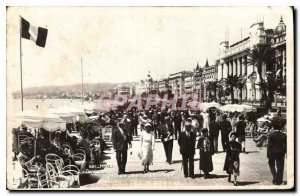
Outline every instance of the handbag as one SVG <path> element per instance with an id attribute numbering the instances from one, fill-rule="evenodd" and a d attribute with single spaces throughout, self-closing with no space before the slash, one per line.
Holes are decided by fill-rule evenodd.
<path id="1" fill-rule="evenodd" d="M 138 157 L 141 161 L 143 156 L 142 154 L 143 154 L 141 150 L 138 154 Z"/>

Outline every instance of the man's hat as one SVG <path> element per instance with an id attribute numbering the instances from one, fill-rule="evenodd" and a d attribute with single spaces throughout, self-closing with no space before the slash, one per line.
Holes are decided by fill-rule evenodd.
<path id="1" fill-rule="evenodd" d="M 234 131 L 231 131 L 229 135 L 230 138 L 232 135 L 238 136 L 236 135 L 238 134 Z"/>
<path id="2" fill-rule="evenodd" d="M 146 123 L 144 127 L 149 127 L 147 126 L 151 127 L 151 124 L 150 123 Z"/>
<path id="3" fill-rule="evenodd" d="M 188 120 L 187 122 L 186 120 L 185 125 L 187 127 L 191 126 L 191 124 Z"/>
<path id="4" fill-rule="evenodd" d="M 285 119 L 281 117 L 273 117 L 273 120 L 272 118 L 271 123 L 274 129 L 281 129 L 285 126 L 286 122 L 286 119 Z"/>

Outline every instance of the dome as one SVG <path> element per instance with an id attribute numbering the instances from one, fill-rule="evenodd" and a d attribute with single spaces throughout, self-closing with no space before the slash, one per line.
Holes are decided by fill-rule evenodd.
<path id="1" fill-rule="evenodd" d="M 281 34 L 285 32 L 286 30 L 286 26 L 283 21 L 282 16 L 281 17 L 280 21 L 275 30 L 276 35 L 277 34 Z"/>

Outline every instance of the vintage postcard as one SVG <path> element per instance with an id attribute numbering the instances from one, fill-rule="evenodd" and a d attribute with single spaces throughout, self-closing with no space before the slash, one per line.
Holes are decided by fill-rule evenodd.
<path id="1" fill-rule="evenodd" d="M 15 7 L 6 8 L 6 24 L 7 116 L 6 137 L 7 145 L 7 189 L 12 190 L 242 190 L 290 190 L 295 188 L 294 137 L 294 7 Z"/>

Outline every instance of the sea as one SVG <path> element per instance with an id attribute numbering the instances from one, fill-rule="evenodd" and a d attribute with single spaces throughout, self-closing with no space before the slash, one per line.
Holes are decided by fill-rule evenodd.
<path id="1" fill-rule="evenodd" d="M 81 105 L 82 105 L 82 100 L 80 99 L 24 99 L 23 102 L 23 110 L 30 110 L 40 108 L 57 108 L 63 106 L 71 106 L 77 107 Z M 12 103 L 10 109 L 11 112 L 14 113 L 20 112 L 22 110 L 21 103 L 21 99 L 12 99 Z M 89 101 L 84 101 L 83 104 L 85 104 L 92 103 Z"/>

